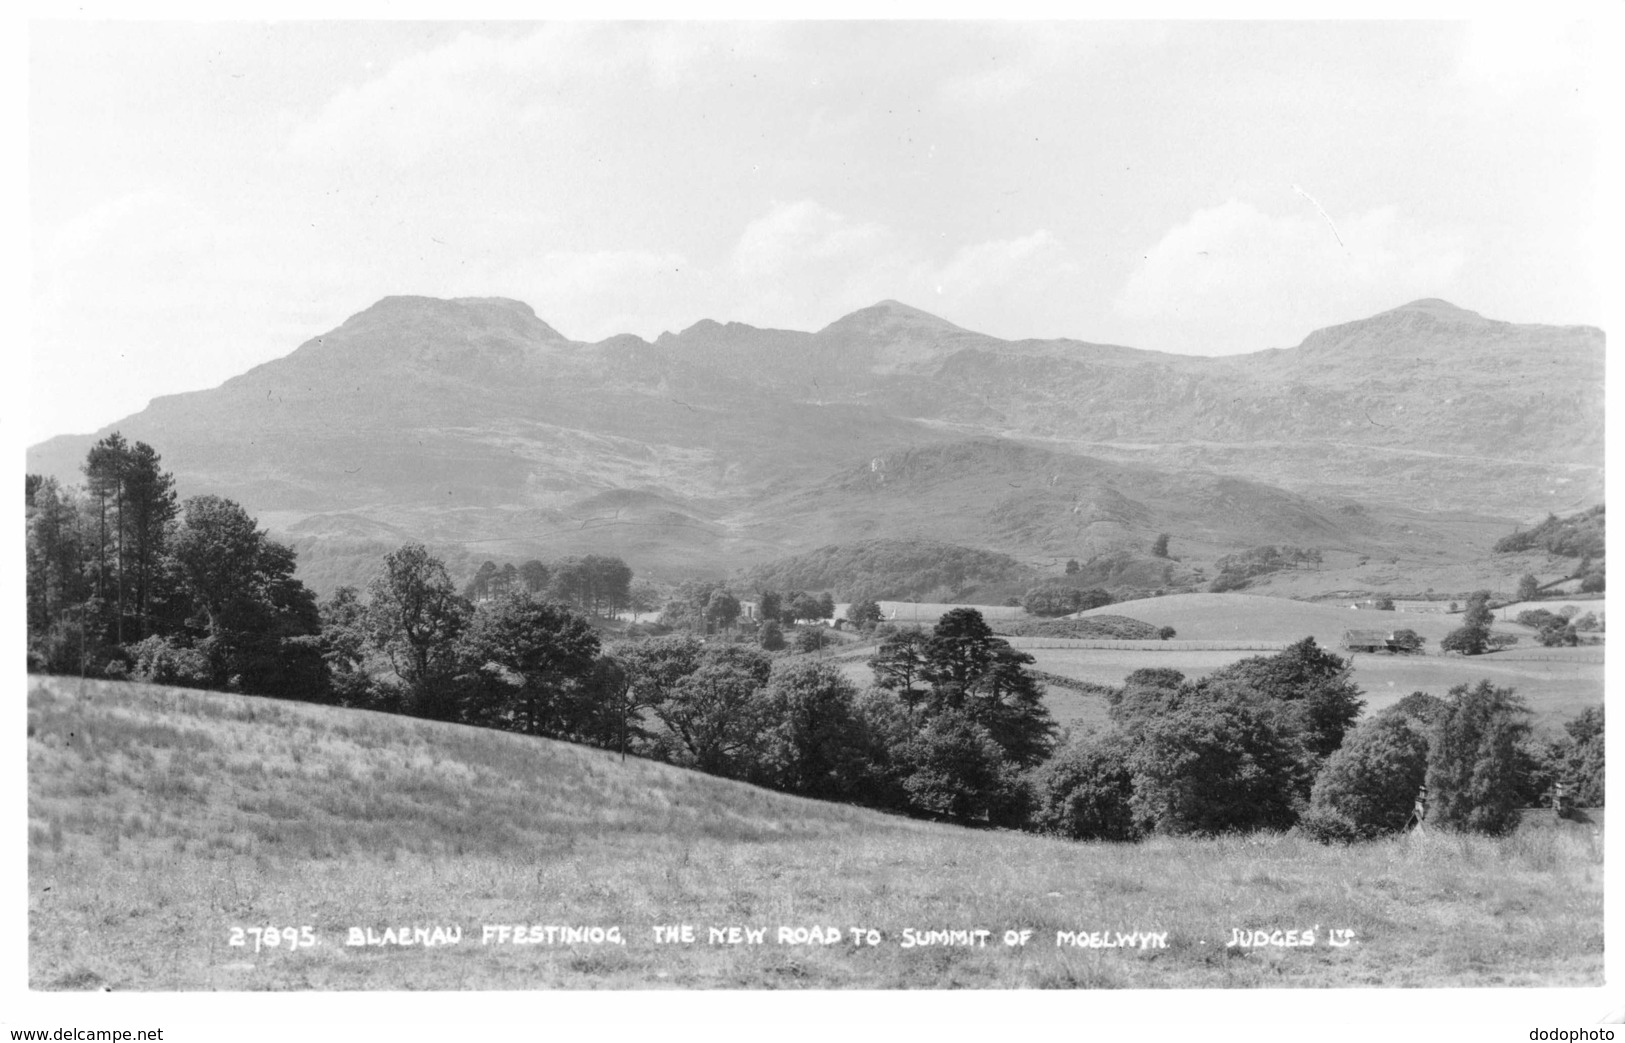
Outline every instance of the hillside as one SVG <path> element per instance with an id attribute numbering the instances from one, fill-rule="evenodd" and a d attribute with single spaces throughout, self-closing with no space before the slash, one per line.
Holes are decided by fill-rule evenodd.
<path id="1" fill-rule="evenodd" d="M 924 597 L 940 592 L 951 598 L 969 599 L 981 589 L 994 585 L 1017 589 L 1036 580 L 1034 572 L 1005 555 L 923 539 L 879 539 L 844 545 L 832 545 L 747 569 L 733 584 L 740 590 L 787 590 L 830 591 L 843 600 Z"/>
<path id="2" fill-rule="evenodd" d="M 229 495 L 285 539 L 319 542 L 417 539 L 482 558 L 617 553 L 646 575 L 716 574 L 829 545 L 888 538 L 932 539 L 1009 555 L 1029 565 L 1142 549 L 1155 533 L 1170 531 L 1193 565 L 1260 543 L 1292 542 L 1423 563 L 1483 555 L 1462 536 L 1504 535 L 1517 521 L 1595 503 L 1602 497 L 1602 332 L 1590 328 L 1511 325 L 1430 300 L 1310 334 L 1300 346 L 1225 358 L 1184 357 L 1074 340 L 1002 341 L 889 300 L 807 333 L 704 321 L 651 343 L 627 334 L 589 344 L 569 339 L 520 302 L 493 298 L 388 297 L 282 357 L 208 390 L 166 397 L 92 435 L 63 436 L 30 448 L 27 469 L 75 482 L 88 445 L 113 429 L 158 448 L 182 492 Z M 370 562 L 327 545 L 323 582 L 355 581 Z"/>
<path id="3" fill-rule="evenodd" d="M 1280 836 L 1089 845 L 925 823 L 785 796 L 656 764 L 519 735 L 251 697 L 72 679 L 32 679 L 28 696 L 28 986 L 43 990 L 509 990 L 615 988 L 1070 988 L 1595 985 L 1602 981 L 1601 869 L 1587 843 L 1567 837 L 1397 839 L 1348 849 Z M 1314 948 L 1225 950 L 1234 929 L 1316 923 L 1322 939 Z M 989 945 L 906 945 L 909 934 L 938 930 L 988 930 Z M 1089 932 L 1161 935 L 1157 944 L 1087 949 Z M 695 940 L 657 941 L 653 928 L 687 924 Z M 741 929 L 741 942 L 711 942 L 710 927 Z M 1031 931 L 1029 945 L 1002 945 L 1004 930 Z M 1057 942 L 1058 932 L 1084 932 L 1085 948 Z M 1342 948 L 1324 943 L 1331 929 L 1351 932 Z M 527 926 L 527 945 L 512 942 L 514 924 Z M 809 937 L 834 927 L 832 945 Z"/>

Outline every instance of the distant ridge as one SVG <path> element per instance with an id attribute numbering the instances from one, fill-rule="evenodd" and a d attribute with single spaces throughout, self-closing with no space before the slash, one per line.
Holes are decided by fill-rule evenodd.
<path id="1" fill-rule="evenodd" d="M 386 296 L 284 356 L 204 391 L 168 396 L 90 436 L 62 436 L 29 448 L 27 469 L 74 484 L 91 443 L 113 430 L 156 447 L 185 495 L 207 492 L 233 497 L 275 530 L 315 541 L 398 533 L 483 555 L 619 554 L 640 570 L 721 574 L 816 549 L 879 539 L 933 540 L 1014 558 L 1024 566 L 1093 555 L 1141 554 L 1160 531 L 1212 557 L 1266 543 L 1311 544 L 1423 563 L 1470 553 L 1451 524 L 1436 528 L 1417 512 L 1493 520 L 1485 549 L 1518 519 L 1575 511 L 1603 500 L 1604 338 L 1599 329 L 1503 323 L 1431 297 L 1309 334 L 1298 347 L 1211 359 L 1061 339 L 1009 341 L 972 331 L 900 301 L 882 300 L 809 333 L 704 319 L 650 343 L 627 333 L 589 344 L 568 339 L 520 300 Z"/>

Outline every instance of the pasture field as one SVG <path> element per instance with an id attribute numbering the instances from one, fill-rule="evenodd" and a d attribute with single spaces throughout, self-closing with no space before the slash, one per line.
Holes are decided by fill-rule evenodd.
<path id="1" fill-rule="evenodd" d="M 773 989 L 1600 986 L 1603 972 L 1602 855 L 1593 839 L 1552 830 L 1497 840 L 1435 833 L 1352 847 L 1327 847 L 1289 834 L 1098 845 L 929 823 L 792 797 L 606 752 L 498 732 L 259 698 L 118 683 L 31 678 L 28 696 L 28 984 L 38 990 Z M 588 928 L 570 941 L 483 944 L 486 924 Z M 386 931 L 456 929 L 461 941 L 444 945 L 346 944 L 354 928 L 383 942 Z M 929 931 L 990 932 L 988 944 L 903 944 Z M 287 928 L 316 944 L 254 948 L 252 929 Z M 709 927 L 764 929 L 762 943 L 711 944 Z M 656 942 L 653 927 L 687 925 L 695 941 Z M 1287 932 L 1313 931 L 1313 944 L 1286 947 Z M 1027 944 L 1004 945 L 1004 931 L 1033 931 Z M 1081 933 L 1085 944 L 1056 944 L 1059 932 Z M 1239 929 L 1255 944 L 1228 946 Z"/>
<path id="2" fill-rule="evenodd" d="M 1425 639 L 1429 648 L 1437 650 L 1439 640 L 1461 625 L 1461 615 L 1357 610 L 1330 603 L 1312 603 L 1273 597 L 1233 593 L 1195 593 L 1127 601 L 1079 613 L 1082 618 L 1103 614 L 1121 614 L 1158 626 L 1174 626 L 1178 639 L 1294 642 L 1311 635 L 1320 646 L 1338 651 L 1345 630 L 1410 628 Z M 1528 628 L 1512 625 L 1500 628 L 1510 633 L 1529 634 Z"/>

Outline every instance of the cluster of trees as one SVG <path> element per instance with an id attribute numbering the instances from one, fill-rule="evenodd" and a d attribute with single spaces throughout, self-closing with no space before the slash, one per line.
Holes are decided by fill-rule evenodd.
<path id="1" fill-rule="evenodd" d="M 151 447 L 114 433 L 94 444 L 83 466 L 84 487 L 64 487 L 54 477 L 26 476 L 26 590 L 29 663 L 32 669 L 115 677 L 128 675 L 274 694 L 320 686 L 322 679 L 318 608 L 314 596 L 294 577 L 295 559 L 290 549 L 269 539 L 238 504 L 216 496 L 198 496 L 178 503 L 172 476 L 161 469 L 161 458 Z"/>
<path id="2" fill-rule="evenodd" d="M 1578 558 L 1599 558 L 1605 555 L 1606 530 L 1605 505 L 1599 505 L 1584 512 L 1562 519 L 1550 514 L 1539 524 L 1530 529 L 1518 531 L 1499 540 L 1492 546 L 1495 553 L 1514 553 L 1539 549 L 1558 556 Z"/>
<path id="3" fill-rule="evenodd" d="M 1469 595 L 1463 614 L 1463 625 L 1447 634 L 1440 642 L 1441 652 L 1458 652 L 1464 655 L 1476 655 L 1517 644 L 1516 635 L 1492 633 L 1493 613 L 1489 605 L 1491 594 L 1486 589 Z"/>
<path id="4" fill-rule="evenodd" d="M 1028 590 L 1021 599 L 1021 606 L 1029 613 L 1036 616 L 1057 617 L 1111 604 L 1113 599 L 1110 593 L 1101 588 L 1082 589 L 1077 587 L 1054 584 L 1049 584 Z"/>
<path id="5" fill-rule="evenodd" d="M 829 590 L 839 592 L 844 600 L 889 599 L 957 600 L 982 586 L 1014 584 L 1031 578 L 1031 571 L 1007 555 L 925 539 L 879 539 L 825 547 L 752 568 L 743 575 L 742 588 L 754 590 Z"/>
<path id="6" fill-rule="evenodd" d="M 1543 609 L 1526 610 L 1517 614 L 1516 621 L 1539 632 L 1539 642 L 1546 647 L 1573 646 L 1580 644 L 1579 635 L 1583 622 L 1595 629 L 1596 618 L 1593 613 L 1588 621 L 1577 620 L 1578 610 L 1575 606 L 1565 605 L 1556 612 Z"/>
<path id="7" fill-rule="evenodd" d="M 1266 545 L 1222 557 L 1214 563 L 1218 573 L 1210 585 L 1210 592 L 1221 592 L 1242 589 L 1248 586 L 1253 578 L 1273 572 L 1299 567 L 1319 566 L 1323 560 L 1321 550 L 1314 548 Z"/>
<path id="8" fill-rule="evenodd" d="M 1367 839 L 1406 828 L 1424 780 L 1433 796 L 1427 821 L 1450 828 L 1500 834 L 1516 825 L 1521 807 L 1540 804 L 1560 781 L 1585 805 L 1602 801 L 1602 709 L 1588 710 L 1568 726 L 1564 740 L 1544 745 L 1531 740 L 1527 709 L 1511 690 L 1484 683 L 1454 687 L 1445 700 L 1418 692 L 1354 728 L 1363 702 L 1343 660 L 1306 639 L 1278 655 L 1244 660 L 1192 683 L 1173 669 L 1136 670 L 1112 696 L 1112 729 L 1070 744 L 1033 775 L 1034 826 L 1074 838 L 1130 840 L 1152 833 L 1213 833 L 1294 827 L 1326 841 Z"/>
<path id="9" fill-rule="evenodd" d="M 476 603 L 520 591 L 557 601 L 594 616 L 612 617 L 623 611 L 648 611 L 654 607 L 644 590 L 634 586 L 632 569 L 621 558 L 595 555 L 568 557 L 548 563 L 533 559 L 516 566 L 510 562 L 500 567 L 490 560 L 485 561 L 462 591 L 462 597 Z"/>
<path id="10" fill-rule="evenodd" d="M 1498 834 L 1517 827 L 1521 808 L 1549 804 L 1555 786 L 1562 783 L 1575 806 L 1601 806 L 1604 798 L 1603 709 L 1591 706 L 1565 725 L 1565 736 L 1543 743 L 1532 738 L 1528 709 L 1512 689 L 1485 682 L 1452 688 L 1444 700 L 1417 691 L 1361 725 L 1329 761 L 1316 782 L 1304 826 L 1311 833 L 1329 841 L 1364 839 L 1403 829 L 1410 822 L 1419 788 L 1425 782 L 1430 797 L 1426 822 L 1443 827 Z"/>
<path id="11" fill-rule="evenodd" d="M 828 591 L 818 594 L 797 590 L 782 592 L 765 590 L 758 593 L 755 620 L 742 619 L 743 607 L 739 598 L 724 584 L 710 580 L 690 580 L 681 584 L 667 601 L 658 620 L 663 626 L 702 633 L 732 630 L 736 628 L 755 629 L 759 636 L 769 623 L 782 636 L 782 628 L 834 618 L 836 601 Z"/>
<path id="12" fill-rule="evenodd" d="M 1049 758 L 1057 732 L 1042 699 L 1042 689 L 1025 667 L 1034 660 L 994 635 L 979 612 L 968 607 L 945 612 L 931 631 L 911 627 L 887 633 L 869 663 L 877 687 L 870 704 L 892 740 L 876 767 L 890 783 L 886 791 L 892 799 L 915 811 L 965 821 L 984 819 L 1003 825 L 1025 825 L 1030 813 L 1031 787 L 1026 775 Z"/>

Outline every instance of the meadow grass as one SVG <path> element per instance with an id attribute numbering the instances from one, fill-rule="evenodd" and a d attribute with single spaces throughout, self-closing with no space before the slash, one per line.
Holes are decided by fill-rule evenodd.
<path id="1" fill-rule="evenodd" d="M 1595 985 L 1602 983 L 1602 856 L 1590 839 L 1547 830 L 1499 840 L 1441 834 L 1331 848 L 1291 835 L 1152 840 L 1136 845 L 1077 843 L 1002 831 L 966 829 L 805 800 L 610 753 L 504 733 L 259 698 L 128 684 L 33 678 L 29 692 L 29 974 L 34 989 L 997 988 L 1073 988 Z M 482 924 L 619 926 L 625 944 L 481 945 Z M 345 946 L 349 928 L 461 926 L 462 943 L 437 948 Z M 310 925 L 321 945 L 294 950 L 230 946 L 233 927 Z M 1167 932 L 1165 949 L 1057 947 L 1059 931 Z M 1316 929 L 1313 947 L 1227 948 L 1233 930 Z M 904 930 L 990 930 L 988 946 L 901 947 Z M 708 926 L 766 928 L 764 945 L 708 945 Z M 837 927 L 837 944 L 777 944 L 778 927 Z M 693 925 L 697 943 L 655 943 L 654 926 Z M 854 944 L 851 927 L 881 931 L 880 945 Z M 1005 946 L 1004 930 L 1032 930 L 1027 945 Z M 1326 944 L 1331 929 L 1354 932 L 1347 947 Z"/>

